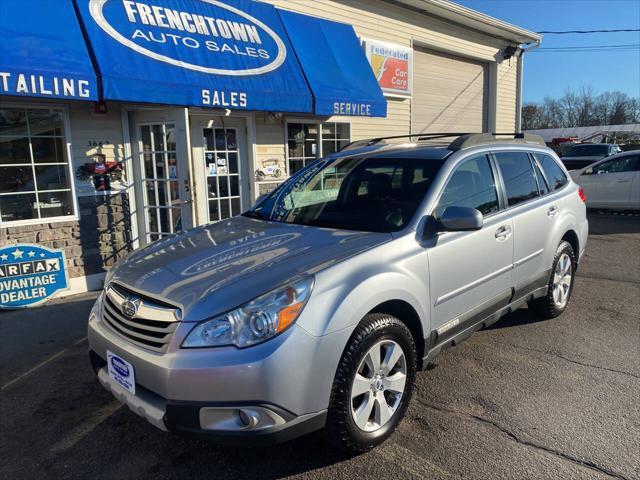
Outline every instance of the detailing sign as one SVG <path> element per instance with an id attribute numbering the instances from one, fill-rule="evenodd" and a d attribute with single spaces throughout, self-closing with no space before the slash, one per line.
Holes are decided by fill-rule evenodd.
<path id="1" fill-rule="evenodd" d="M 60 291 L 68 289 L 68 281 L 66 273 L 64 253 L 59 250 L 53 250 L 42 246 L 27 244 L 21 244 L 0 248 L 0 309 L 11 309 L 28 307 L 36 305 L 46 301 Z"/>
<path id="2" fill-rule="evenodd" d="M 366 56 L 374 72 L 376 78 L 385 96 L 398 97 L 411 97 L 412 89 L 413 50 L 409 47 L 402 46 L 368 39 L 362 39 L 362 41 Z"/>

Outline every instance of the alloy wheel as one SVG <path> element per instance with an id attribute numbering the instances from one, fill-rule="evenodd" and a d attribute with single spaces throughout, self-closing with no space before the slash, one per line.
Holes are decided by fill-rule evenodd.
<path id="1" fill-rule="evenodd" d="M 404 352 L 399 344 L 392 340 L 382 340 L 371 347 L 365 355 L 358 368 L 352 383 L 351 392 L 351 415 L 358 428 L 366 432 L 373 432 L 388 423 L 400 405 L 406 386 L 407 366 Z"/>
<path id="2" fill-rule="evenodd" d="M 560 308 L 564 308 L 568 300 L 572 281 L 572 261 L 568 254 L 563 253 L 558 260 L 554 273 L 552 290 L 554 303 Z"/>

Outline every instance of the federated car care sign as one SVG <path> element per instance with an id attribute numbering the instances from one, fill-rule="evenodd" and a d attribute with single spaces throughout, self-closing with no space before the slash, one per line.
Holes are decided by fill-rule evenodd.
<path id="1" fill-rule="evenodd" d="M 24 244 L 0 248 L 0 308 L 8 309 L 29 307 L 44 302 L 60 291 L 68 289 L 68 281 L 65 268 L 64 252 L 36 245 Z"/>
<path id="2" fill-rule="evenodd" d="M 384 42 L 367 39 L 362 40 L 366 55 L 383 92 L 387 96 L 410 97 L 412 94 L 412 74 L 413 52 L 411 48 Z"/>

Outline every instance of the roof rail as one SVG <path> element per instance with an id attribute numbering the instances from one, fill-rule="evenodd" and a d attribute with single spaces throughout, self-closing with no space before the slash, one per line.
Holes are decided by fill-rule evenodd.
<path id="1" fill-rule="evenodd" d="M 538 135 L 525 133 L 481 133 L 437 132 L 422 133 L 370 138 L 356 141 L 350 143 L 339 150 L 342 151 L 371 146 L 375 145 L 386 140 L 409 138 L 407 139 L 416 138 L 415 142 L 452 137 L 457 138 L 448 145 L 449 150 L 457 150 L 483 144 L 503 142 L 510 142 L 541 145 L 546 146 L 542 137 Z"/>
<path id="2" fill-rule="evenodd" d="M 477 133 L 475 134 L 468 134 L 460 136 L 448 146 L 449 150 L 455 151 L 479 145 L 494 143 L 509 143 L 530 144 L 546 146 L 546 144 L 541 136 L 533 134 L 523 133 Z"/>
<path id="3" fill-rule="evenodd" d="M 436 132 L 427 132 L 429 133 L 424 133 L 400 135 L 380 137 L 358 140 L 350 143 L 340 149 L 341 151 L 364 147 L 375 145 L 385 140 L 408 138 L 418 137 L 416 141 L 453 137 L 458 137 L 471 134 L 467 133 Z"/>

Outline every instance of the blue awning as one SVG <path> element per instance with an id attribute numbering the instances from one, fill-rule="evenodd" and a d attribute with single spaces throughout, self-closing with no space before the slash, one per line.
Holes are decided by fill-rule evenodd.
<path id="1" fill-rule="evenodd" d="M 277 11 L 272 5 L 246 0 L 180 0 L 76 0 L 100 69 L 104 99 L 220 108 L 308 113 L 312 110 L 312 96 Z"/>
<path id="2" fill-rule="evenodd" d="M 0 94 L 5 95 L 92 100 L 98 99 L 97 80 L 71 0 L 0 0 Z"/>
<path id="3" fill-rule="evenodd" d="M 352 26 L 282 10 L 278 10 L 315 98 L 315 113 L 319 115 L 338 115 L 386 117 L 387 103 Z"/>

